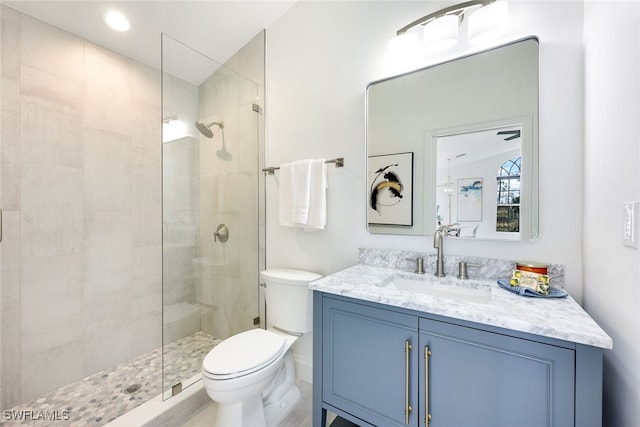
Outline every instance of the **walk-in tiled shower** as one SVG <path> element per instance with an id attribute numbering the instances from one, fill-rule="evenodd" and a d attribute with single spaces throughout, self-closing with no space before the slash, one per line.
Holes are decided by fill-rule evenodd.
<path id="1" fill-rule="evenodd" d="M 66 425 L 102 425 L 148 399 L 187 387 L 200 371 L 202 359 L 217 341 L 260 323 L 258 273 L 264 266 L 263 201 L 260 166 L 264 143 L 264 36 L 262 32 L 222 66 L 164 35 L 158 35 L 158 49 L 162 45 L 163 70 L 158 70 L 100 46 L 5 5 L 0 5 L 2 61 L 0 199 L 4 232 L 0 249 L 0 408 L 4 425 L 23 425 L 15 418 L 58 418 Z M 199 134 L 194 124 L 196 120 L 224 122 L 210 138 Z M 183 132 L 168 138 L 164 125 L 176 120 L 183 123 Z M 180 60 L 196 56 L 205 71 L 194 78 L 195 65 Z M 228 227 L 229 239 L 223 243 L 214 233 L 221 223 Z"/>

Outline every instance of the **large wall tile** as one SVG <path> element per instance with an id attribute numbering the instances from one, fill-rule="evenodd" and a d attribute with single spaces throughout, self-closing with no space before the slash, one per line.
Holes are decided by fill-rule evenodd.
<path id="1" fill-rule="evenodd" d="M 86 75 L 85 83 L 86 87 L 84 117 L 84 123 L 88 127 L 126 135 L 130 135 L 134 125 L 132 119 L 132 99 L 131 94 L 132 84 L 131 73 L 132 61 L 116 53 L 88 42 L 85 42 L 85 57 L 84 68 Z"/>
<path id="2" fill-rule="evenodd" d="M 3 210 L 10 210 L 17 211 L 20 209 L 21 173 L 21 155 L 20 132 L 20 113 L 8 110 L 2 109 L 0 113 L 1 117 L 0 124 L 0 148 L 1 152 L 0 169 L 0 175 L 2 206 Z"/>
<path id="3" fill-rule="evenodd" d="M 132 355 L 131 300 L 131 289 L 124 289 L 111 292 L 104 292 L 87 296 L 85 302 L 86 306 L 84 323 L 85 327 L 84 348 L 84 373 L 90 373 L 114 366 L 119 363 L 130 359 Z"/>
<path id="4" fill-rule="evenodd" d="M 82 145 L 83 139 L 82 118 L 83 84 L 60 77 L 53 74 L 28 67 L 23 67 L 21 75 L 21 124 L 22 156 L 23 162 L 65 166 L 78 168 L 82 167 Z"/>
<path id="5" fill-rule="evenodd" d="M 23 164 L 22 168 L 21 199 L 22 217 L 21 228 L 23 257 L 74 254 L 82 250 L 82 241 L 84 221 L 83 179 L 82 170 L 55 166 Z"/>
<path id="6" fill-rule="evenodd" d="M 20 83 L 18 78 L 14 79 L 9 77 L 0 76 L 0 105 L 3 110 L 19 112 L 20 106 Z"/>
<path id="7" fill-rule="evenodd" d="M 168 224 L 197 224 L 198 219 L 199 191 L 198 179 L 199 165 L 199 155 L 198 140 L 188 137 L 163 144 L 163 180 L 162 184 L 163 198 L 163 223 Z M 169 242 L 175 241 L 170 234 Z"/>
<path id="8" fill-rule="evenodd" d="M 0 312 L 12 310 L 16 310 L 20 313 L 21 295 L 21 244 L 20 221 L 20 212 L 3 210 L 3 238 L 0 247 L 0 254 L 2 262 L 2 267 L 0 271 L 2 285 L 0 303 Z"/>
<path id="9" fill-rule="evenodd" d="M 83 377 L 83 346 L 81 341 L 75 342 L 54 348 L 35 354 L 22 356 L 22 402 L 30 400 Z"/>
<path id="10" fill-rule="evenodd" d="M 134 102 L 157 108 L 161 108 L 161 75 L 160 71 L 138 63 L 136 63 L 132 68 L 132 77 L 131 97 Z M 156 116 L 156 120 L 160 117 Z"/>
<path id="11" fill-rule="evenodd" d="M 83 335 L 82 323 L 83 315 L 82 254 L 77 254 L 40 257 L 35 256 L 25 257 L 22 263 L 22 286 L 21 293 L 22 315 L 22 350 L 23 356 L 37 353 L 82 339 Z"/>
<path id="12" fill-rule="evenodd" d="M 132 295 L 133 304 L 132 309 L 132 318 L 141 318 L 147 315 L 161 313 L 162 281 L 162 250 L 161 246 L 149 246 L 151 247 L 133 248 L 133 272 Z"/>
<path id="13" fill-rule="evenodd" d="M 20 278 L 21 273 L 20 238 L 20 213 L 15 211 L 3 211 L 2 219 L 3 223 L 3 229 L 2 244 L 0 244 L 0 254 L 2 258 L 0 311 L 0 334 L 2 338 L 0 352 L 0 378 L 2 382 L 0 388 L 0 405 L 4 408 L 10 407 L 20 402 L 22 398 L 22 344 Z"/>
<path id="14" fill-rule="evenodd" d="M 134 247 L 150 246 L 161 246 L 162 211 L 162 187 L 161 180 L 162 174 L 161 137 L 158 122 L 160 111 L 159 107 L 136 103 L 134 115 L 137 126 L 133 128 L 132 139 L 132 209 L 134 224 Z"/>
<path id="15" fill-rule="evenodd" d="M 117 291 L 131 290 L 133 271 L 131 229 L 131 213 L 123 212 L 93 211 L 95 212 L 87 212 L 84 251 L 84 275 L 85 297 L 106 294 Z M 90 309 L 94 307 L 85 301 Z"/>
<path id="16" fill-rule="evenodd" d="M 20 17 L 19 13 L 14 10 L 3 5 L 0 5 L 0 41 L 1 45 L 0 54 L 0 75 L 1 79 L 0 84 L 0 105 L 4 113 L 7 110 L 19 112 L 20 102 L 19 96 L 20 72 Z"/>
<path id="17" fill-rule="evenodd" d="M 131 352 L 135 355 L 144 353 L 160 347 L 162 344 L 162 314 L 159 310 L 159 312 L 132 319 L 131 326 L 131 333 L 132 337 L 131 342 Z"/>
<path id="18" fill-rule="evenodd" d="M 0 312 L 0 333 L 2 336 L 2 347 L 0 350 L 0 359 L 2 363 L 0 367 L 0 376 L 2 380 L 0 391 L 1 392 L 0 399 L 3 408 L 9 408 L 22 401 L 22 375 L 21 328 L 21 308 L 18 306 Z"/>
<path id="19" fill-rule="evenodd" d="M 14 80 L 19 80 L 21 58 L 20 45 L 20 13 L 3 5 L 0 5 L 0 37 L 2 48 L 0 55 L 2 68 L 0 74 L 2 76 Z"/>
<path id="20" fill-rule="evenodd" d="M 93 211 L 108 211 L 131 212 L 131 137 L 94 129 L 85 129 L 84 135 L 84 194 L 86 201 L 86 209 Z"/>
<path id="21" fill-rule="evenodd" d="M 27 15 L 21 13 L 21 56 L 22 64 L 37 69 L 53 73 L 65 78 L 79 82 L 84 81 L 84 71 L 83 62 L 84 58 L 83 47 L 83 40 L 69 33 Z"/>

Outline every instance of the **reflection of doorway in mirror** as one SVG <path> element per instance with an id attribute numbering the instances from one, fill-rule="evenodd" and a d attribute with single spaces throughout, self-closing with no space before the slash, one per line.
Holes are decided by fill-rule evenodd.
<path id="1" fill-rule="evenodd" d="M 475 238 L 520 238 L 517 231 L 508 233 L 497 231 L 497 223 L 500 216 L 497 198 L 499 183 L 495 174 L 506 160 L 521 156 L 522 123 L 480 126 L 475 129 L 468 128 L 456 133 L 450 133 L 436 137 L 437 153 L 437 181 L 436 202 L 439 218 L 451 224 L 451 217 L 458 231 L 455 236 Z M 455 183 L 451 197 L 447 192 L 449 187 L 446 183 Z M 512 225 L 514 216 L 511 216 Z"/>

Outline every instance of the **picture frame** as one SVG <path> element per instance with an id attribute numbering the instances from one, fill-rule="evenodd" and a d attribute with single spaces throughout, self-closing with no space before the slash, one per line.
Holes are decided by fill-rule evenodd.
<path id="1" fill-rule="evenodd" d="M 463 178 L 457 180 L 457 222 L 465 222 L 482 221 L 482 193 L 483 183 L 482 178 Z"/>
<path id="2" fill-rule="evenodd" d="M 409 227 L 413 226 L 413 152 L 368 156 L 368 197 L 367 220 L 369 225 L 385 225 Z"/>

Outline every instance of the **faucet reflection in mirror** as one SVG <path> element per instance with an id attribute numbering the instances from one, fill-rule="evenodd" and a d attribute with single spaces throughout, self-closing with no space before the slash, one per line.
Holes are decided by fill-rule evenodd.
<path id="1" fill-rule="evenodd" d="M 414 30 L 422 26 L 422 48 L 428 52 L 439 52 L 455 46 L 458 42 L 460 28 L 465 16 L 468 15 L 467 31 L 470 44 L 476 44 L 483 43 L 497 38 L 507 31 L 509 22 L 508 11 L 508 5 L 507 1 L 485 0 L 473 0 L 447 7 L 422 17 L 408 24 L 397 31 L 396 36 L 387 43 L 391 60 L 404 62 L 412 57 L 417 57 L 421 49 L 419 33 Z"/>

